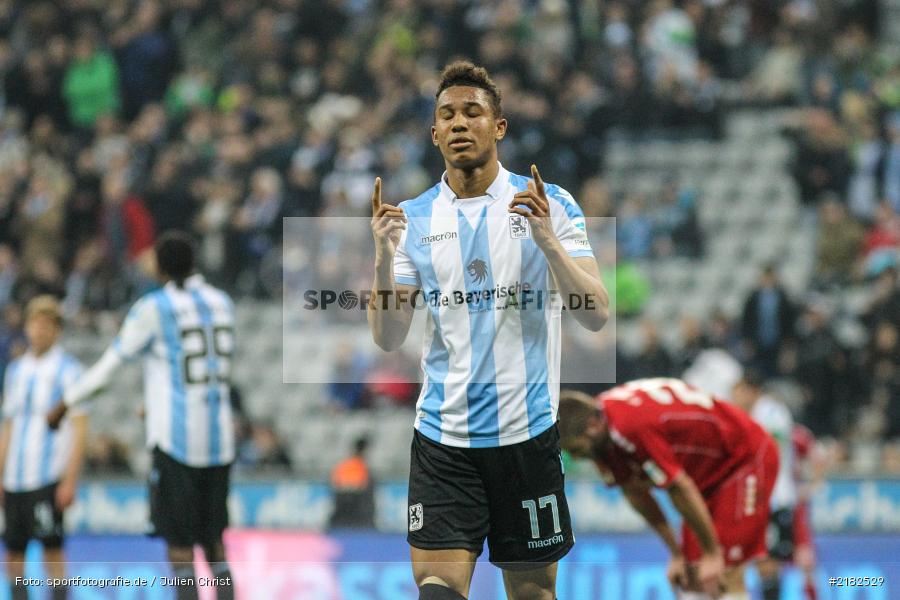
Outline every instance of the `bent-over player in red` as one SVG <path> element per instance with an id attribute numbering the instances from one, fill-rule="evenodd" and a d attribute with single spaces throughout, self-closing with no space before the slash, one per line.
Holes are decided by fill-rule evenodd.
<path id="1" fill-rule="evenodd" d="M 675 378 L 640 379 L 614 388 L 595 399 L 581 393 L 563 392 L 560 399 L 559 418 L 561 445 L 575 457 L 592 458 L 608 484 L 621 486 L 626 498 L 660 536 L 672 554 L 667 575 L 682 599 L 725 598 L 729 600 L 750 600 L 744 584 L 743 564 L 765 554 L 770 497 L 778 471 L 778 449 L 773 439 L 745 413 Z M 684 521 L 680 543 L 650 491 L 653 486 L 665 488 Z"/>

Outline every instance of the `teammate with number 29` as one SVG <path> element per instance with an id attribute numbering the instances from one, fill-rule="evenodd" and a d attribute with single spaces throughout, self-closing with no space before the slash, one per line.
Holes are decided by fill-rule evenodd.
<path id="1" fill-rule="evenodd" d="M 229 378 L 233 349 L 234 309 L 228 294 L 206 283 L 200 274 L 194 274 L 194 246 L 187 235 L 170 232 L 161 236 L 156 246 L 157 270 L 165 285 L 139 299 L 129 311 L 117 337 L 96 364 L 64 391 L 63 402 L 47 416 L 50 426 L 57 426 L 68 408 L 86 400 L 105 387 L 124 362 L 143 358 L 147 446 L 152 449 L 153 467 L 150 476 L 151 519 L 156 534 L 164 539 L 178 584 L 177 600 L 198 598 L 193 563 L 193 546 L 201 545 L 213 574 L 219 600 L 233 598 L 232 580 L 223 550 L 222 533 L 228 523 L 227 503 L 230 467 L 235 453 Z"/>

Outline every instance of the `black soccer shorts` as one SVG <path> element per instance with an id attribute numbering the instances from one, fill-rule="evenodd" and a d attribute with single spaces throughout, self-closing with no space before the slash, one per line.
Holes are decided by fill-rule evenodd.
<path id="1" fill-rule="evenodd" d="M 537 568 L 539 563 L 553 563 L 565 556 L 573 546 L 574 540 L 564 486 L 564 473 L 561 459 L 558 430 L 555 425 L 533 439 L 513 445 L 489 448 L 458 448 L 437 443 L 416 432 L 412 444 L 408 504 L 408 543 L 418 549 L 468 549 L 480 554 L 487 537 L 490 561 L 505 570 L 527 570 Z"/>
<path id="2" fill-rule="evenodd" d="M 55 549 L 62 546 L 64 534 L 63 521 L 63 513 L 56 507 L 55 496 L 57 485 L 56 482 L 36 490 L 23 492 L 4 492 L 4 508 L 5 524 L 4 543 L 9 551 L 21 553 L 25 552 L 28 542 L 32 539 L 37 539 L 47 548 Z"/>
<path id="3" fill-rule="evenodd" d="M 162 537 L 171 547 L 191 547 L 196 544 L 209 547 L 221 541 L 223 531 L 228 525 L 227 499 L 229 490 L 230 465 L 206 467 L 191 467 L 181 463 L 155 447 L 152 453 L 153 463 L 149 481 L 150 515 L 153 531 L 151 535 Z"/>
<path id="4" fill-rule="evenodd" d="M 771 511 L 767 536 L 767 544 L 769 556 L 780 561 L 792 561 L 795 549 L 794 520 L 794 513 L 792 509 L 788 508 Z"/>

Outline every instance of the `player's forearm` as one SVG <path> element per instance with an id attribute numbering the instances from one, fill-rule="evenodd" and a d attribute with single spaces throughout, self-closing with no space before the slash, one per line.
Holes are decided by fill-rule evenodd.
<path id="1" fill-rule="evenodd" d="M 376 261 L 376 268 L 372 288 L 372 295 L 368 302 L 367 313 L 367 319 L 375 342 L 382 350 L 391 351 L 400 347 L 405 339 L 411 322 L 411 315 L 404 303 L 399 302 L 399 296 L 396 290 L 390 261 Z"/>
<path id="2" fill-rule="evenodd" d="M 594 274 L 587 272 L 558 242 L 543 250 L 559 291 L 566 306 L 573 316 L 582 326 L 591 331 L 600 331 L 609 319 L 609 295 L 599 276 L 599 270 L 593 262 Z"/>
<path id="3" fill-rule="evenodd" d="M 88 430 L 87 415 L 81 414 L 72 419 L 73 428 L 72 447 L 63 477 L 64 480 L 74 483 L 78 481 L 83 467 L 86 448 L 87 436 Z"/>
<path id="4" fill-rule="evenodd" d="M 71 386 L 64 393 L 64 401 L 67 406 L 72 406 L 90 397 L 107 385 L 116 371 L 123 363 L 122 359 L 113 348 L 109 348 L 98 361 Z"/>
<path id="5" fill-rule="evenodd" d="M 647 489 L 638 490 L 624 490 L 627 499 L 632 506 L 654 530 L 658 534 L 673 556 L 681 553 L 678 541 L 664 514 L 656 501 Z"/>
<path id="6" fill-rule="evenodd" d="M 685 520 L 687 524 L 697 537 L 703 552 L 709 554 L 721 552 L 721 547 L 708 509 L 701 495 L 694 482 L 686 475 L 682 473 L 669 488 L 669 494 L 675 507 Z"/>
<path id="7" fill-rule="evenodd" d="M 10 419 L 5 419 L 0 428 L 0 481 L 2 481 L 3 474 L 5 469 L 6 461 L 11 434 L 11 425 L 12 423 Z"/>

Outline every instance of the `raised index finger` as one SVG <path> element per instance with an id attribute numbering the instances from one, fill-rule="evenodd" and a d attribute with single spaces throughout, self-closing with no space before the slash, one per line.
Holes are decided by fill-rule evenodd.
<path id="1" fill-rule="evenodd" d="M 543 197 L 545 194 L 544 183 L 540 176 L 538 169 L 535 164 L 531 164 L 531 170 L 532 176 L 534 180 L 537 193 Z"/>
<path id="2" fill-rule="evenodd" d="M 372 201 L 373 215 L 377 213 L 377 212 L 381 206 L 381 181 L 380 177 L 375 177 L 374 188 L 372 196 Z"/>

